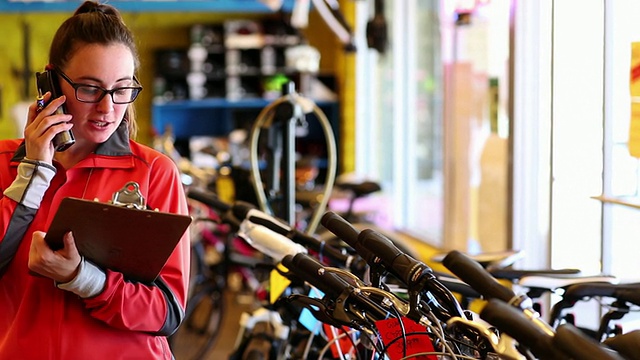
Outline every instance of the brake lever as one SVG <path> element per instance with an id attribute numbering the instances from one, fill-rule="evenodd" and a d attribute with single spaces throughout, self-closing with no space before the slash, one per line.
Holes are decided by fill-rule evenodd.
<path id="1" fill-rule="evenodd" d="M 517 350 L 516 343 L 513 338 L 504 333 L 499 336 L 485 326 L 478 322 L 458 317 L 453 317 L 447 321 L 447 327 L 450 332 L 457 328 L 461 328 L 465 330 L 471 330 L 486 340 L 490 344 L 497 354 L 499 354 L 501 359 L 510 360 L 526 360 L 527 358 Z"/>
<path id="2" fill-rule="evenodd" d="M 400 314 L 406 316 L 410 310 L 410 305 L 402 301 L 390 292 L 374 287 L 363 286 L 359 288 L 362 292 L 366 292 L 372 293 L 383 297 L 382 304 L 388 307 L 392 306 L 397 309 Z"/>
<path id="3" fill-rule="evenodd" d="M 297 304 L 309 310 L 316 319 L 324 323 L 326 323 L 335 327 L 340 327 L 344 325 L 348 326 L 352 326 L 351 320 L 346 322 L 327 314 L 331 312 L 322 300 L 310 297 L 305 295 L 299 294 L 292 294 L 287 297 L 287 301 L 291 303 Z"/>
<path id="4" fill-rule="evenodd" d="M 330 267 L 328 266 L 324 268 L 328 272 L 330 272 L 336 274 L 344 279 L 344 277 L 346 277 L 351 280 L 353 281 L 352 286 L 359 287 L 363 287 L 367 285 L 359 278 L 355 275 L 343 269 L 335 267 Z"/>
<path id="5" fill-rule="evenodd" d="M 353 281 L 352 285 L 357 289 L 357 295 L 360 292 L 367 292 L 377 294 L 383 298 L 382 305 L 388 307 L 394 307 L 401 315 L 406 316 L 414 320 L 424 326 L 429 326 L 431 323 L 426 316 L 422 315 L 418 307 L 420 306 L 419 297 L 414 299 L 415 304 L 409 304 L 404 302 L 390 292 L 376 287 L 368 286 L 360 279 L 353 274 L 348 272 L 343 269 L 332 267 L 325 267 L 326 270 L 349 279 Z M 341 303 L 344 304 L 345 300 Z"/>

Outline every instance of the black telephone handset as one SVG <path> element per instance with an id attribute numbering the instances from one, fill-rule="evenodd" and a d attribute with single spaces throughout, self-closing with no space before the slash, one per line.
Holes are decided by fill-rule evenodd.
<path id="1" fill-rule="evenodd" d="M 43 96 L 48 91 L 52 92 L 51 93 L 50 101 L 62 95 L 56 74 L 51 71 L 45 71 L 43 72 L 36 72 L 36 83 L 39 97 Z M 75 143 L 75 139 L 71 129 L 57 134 L 53 139 L 53 144 L 57 152 L 65 150 Z M 65 106 L 63 105 L 56 110 L 57 114 L 66 112 Z"/>

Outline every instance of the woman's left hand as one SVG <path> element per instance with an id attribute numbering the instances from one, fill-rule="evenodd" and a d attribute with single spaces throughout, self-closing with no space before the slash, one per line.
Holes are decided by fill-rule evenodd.
<path id="1" fill-rule="evenodd" d="M 33 233 L 29 256 L 28 266 L 31 271 L 52 279 L 59 283 L 65 283 L 74 279 L 77 275 L 81 259 L 76 246 L 75 241 L 71 232 L 66 233 L 63 238 L 64 246 L 62 249 L 53 251 L 45 241 L 45 232 L 37 231 Z"/>

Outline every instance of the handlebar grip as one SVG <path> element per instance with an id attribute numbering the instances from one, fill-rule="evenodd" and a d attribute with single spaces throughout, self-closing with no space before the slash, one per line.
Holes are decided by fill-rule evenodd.
<path id="1" fill-rule="evenodd" d="M 241 223 L 239 234 L 238 235 L 243 238 L 253 247 L 263 253 L 271 257 L 277 261 L 281 261 L 284 256 L 289 255 L 293 255 L 299 253 L 305 253 L 308 251 L 303 246 L 282 235 L 275 232 L 268 228 L 261 225 L 255 224 L 246 220 Z"/>
<path id="2" fill-rule="evenodd" d="M 603 343 L 616 351 L 620 354 L 626 359 L 634 359 L 640 352 L 640 330 L 635 330 L 607 338 L 603 342 Z"/>
<path id="3" fill-rule="evenodd" d="M 344 241 L 355 250 L 362 259 L 368 264 L 373 265 L 377 258 L 374 253 L 362 245 L 359 239 L 360 231 L 356 229 L 353 225 L 336 213 L 329 211 L 322 216 L 321 224 L 340 239 Z"/>
<path id="4" fill-rule="evenodd" d="M 352 226 L 349 222 L 334 212 L 328 211 L 323 216 L 321 219 L 321 224 L 330 231 L 348 244 L 355 249 L 358 243 L 358 239 L 359 231 Z"/>
<path id="5" fill-rule="evenodd" d="M 210 207 L 215 210 L 220 212 L 224 212 L 228 211 L 232 206 L 220 200 L 216 193 L 202 190 L 190 189 L 187 194 L 188 197 L 192 199 L 200 202 Z"/>
<path id="6" fill-rule="evenodd" d="M 299 231 L 287 224 L 282 220 L 269 215 L 256 209 L 250 204 L 239 201 L 236 201 L 233 205 L 232 211 L 238 218 L 247 219 L 253 223 L 267 227 L 269 229 L 290 239 L 294 242 L 311 249 L 329 258 L 340 266 L 346 266 L 355 272 L 360 272 L 364 271 L 364 266 L 361 261 L 354 261 L 353 257 L 344 254 L 338 249 L 322 242 L 316 238 Z"/>
<path id="7" fill-rule="evenodd" d="M 304 253 L 299 253 L 293 256 L 289 255 L 282 258 L 282 263 L 288 270 L 317 288 L 327 295 L 334 299 L 338 297 L 346 288 L 351 285 L 334 273 L 326 271 L 324 266 L 311 256 Z"/>
<path id="8" fill-rule="evenodd" d="M 557 328 L 556 333 L 552 340 L 552 345 L 569 355 L 574 359 L 595 360 L 623 360 L 623 358 L 613 351 L 602 346 L 593 339 L 586 336 L 578 329 L 569 323 L 565 323 Z"/>
<path id="9" fill-rule="evenodd" d="M 360 232 L 358 238 L 359 246 L 355 249 L 361 252 L 369 252 L 378 257 L 386 269 L 393 274 L 410 287 L 422 281 L 425 274 L 431 273 L 431 269 L 425 264 L 413 258 L 397 248 L 395 244 L 389 239 L 378 232 L 371 229 L 365 229 Z"/>
<path id="10" fill-rule="evenodd" d="M 251 211 L 257 211 L 255 206 L 252 204 L 242 201 L 237 200 L 233 203 L 232 207 L 232 211 L 234 215 L 235 216 L 239 219 L 245 219 Z"/>
<path id="11" fill-rule="evenodd" d="M 293 241 L 314 250 L 320 255 L 328 258 L 339 267 L 346 267 L 351 270 L 355 274 L 359 274 L 365 271 L 366 265 L 362 259 L 356 256 L 352 256 L 342 253 L 339 249 L 316 238 L 294 230 L 292 236 L 291 235 Z"/>
<path id="12" fill-rule="evenodd" d="M 474 289 L 480 293 L 487 299 L 495 298 L 508 303 L 516 297 L 515 293 L 510 289 L 501 284 L 485 269 L 476 261 L 458 251 L 454 250 L 446 255 L 442 262 L 444 266 L 459 278 L 468 284 Z"/>
<path id="13" fill-rule="evenodd" d="M 554 360 L 565 360 L 569 357 L 559 350 L 555 348 L 552 344 L 553 335 L 548 333 L 533 322 L 521 311 L 514 307 L 498 299 L 489 299 L 486 304 L 480 312 L 480 317 L 496 327 L 501 331 L 509 335 L 527 348 L 539 359 Z"/>
<path id="14" fill-rule="evenodd" d="M 391 240 L 379 233 L 371 229 L 365 229 L 360 232 L 357 241 L 364 247 L 376 255 L 384 263 L 388 266 L 392 265 L 398 256 L 405 254 L 396 247 Z"/>

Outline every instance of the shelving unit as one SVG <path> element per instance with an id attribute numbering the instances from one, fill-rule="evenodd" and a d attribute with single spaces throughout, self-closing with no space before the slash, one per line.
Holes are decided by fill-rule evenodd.
<path id="1" fill-rule="evenodd" d="M 225 136 L 235 128 L 241 127 L 248 122 L 253 122 L 263 108 L 270 104 L 270 101 L 262 99 L 249 99 L 234 101 L 218 98 L 212 98 L 193 101 L 189 100 L 173 101 L 164 103 L 158 102 L 152 105 L 152 124 L 155 131 L 162 134 L 168 126 L 172 129 L 174 136 L 180 139 L 184 139 L 194 136 Z M 337 102 L 318 102 L 317 106 L 323 111 L 332 124 L 336 137 L 338 128 L 339 106 Z M 309 140 L 317 140 L 322 133 L 321 129 L 314 118 L 309 118 Z"/>
<path id="2" fill-rule="evenodd" d="M 310 74 L 300 75 L 293 66 L 288 66 L 285 54 L 288 48 L 301 44 L 302 39 L 282 22 L 280 18 L 266 17 L 260 21 L 236 19 L 217 24 L 193 24 L 190 30 L 190 47 L 182 49 L 161 49 L 156 52 L 156 83 L 154 87 L 154 102 L 152 106 L 152 124 L 154 131 L 161 134 L 169 127 L 177 141 L 185 141 L 194 136 L 224 137 L 236 128 L 249 130 L 262 110 L 281 95 L 282 86 L 277 85 L 278 80 L 286 78 L 295 82 L 309 79 Z M 307 135 L 299 139 L 301 153 L 321 157 L 326 154 L 322 144 L 326 144 L 322 127 L 314 113 L 307 115 Z M 315 101 L 317 105 L 328 118 L 336 139 L 338 135 L 339 105 L 337 101 Z M 305 92 L 298 89 L 301 83 L 296 83 L 296 91 L 305 96 Z M 198 81 L 192 81 L 195 74 Z M 275 86 L 276 93 L 271 92 Z"/>
<path id="3" fill-rule="evenodd" d="M 185 151 L 188 147 L 189 138 L 196 136 L 225 137 L 233 130 L 237 128 L 249 129 L 260 113 L 271 102 L 261 99 L 254 99 L 234 101 L 229 101 L 225 99 L 202 99 L 204 100 L 192 101 L 188 100 L 163 103 L 157 103 L 152 106 L 152 123 L 154 130 L 159 134 L 164 133 L 166 129 L 170 128 L 176 140 L 177 147 Z M 324 181 L 328 164 L 327 141 L 321 124 L 314 114 L 306 114 L 307 135 L 303 137 L 297 137 L 295 147 L 298 153 L 314 159 L 319 170 L 318 181 Z M 335 140 L 339 138 L 339 104 L 335 102 L 320 102 L 316 104 L 330 121 Z"/>
<path id="4" fill-rule="evenodd" d="M 159 49 L 155 51 L 156 64 L 154 92 L 156 98 L 162 98 L 166 101 L 187 99 L 196 100 L 204 98 L 224 98 L 234 100 L 261 98 L 270 100 L 279 97 L 282 83 L 300 78 L 300 74 L 293 64 L 295 57 L 288 61 L 286 52 L 301 45 L 304 40 L 281 17 L 273 16 L 259 20 L 247 20 L 237 19 L 215 24 L 195 24 L 191 26 L 189 45 L 182 48 Z"/>

